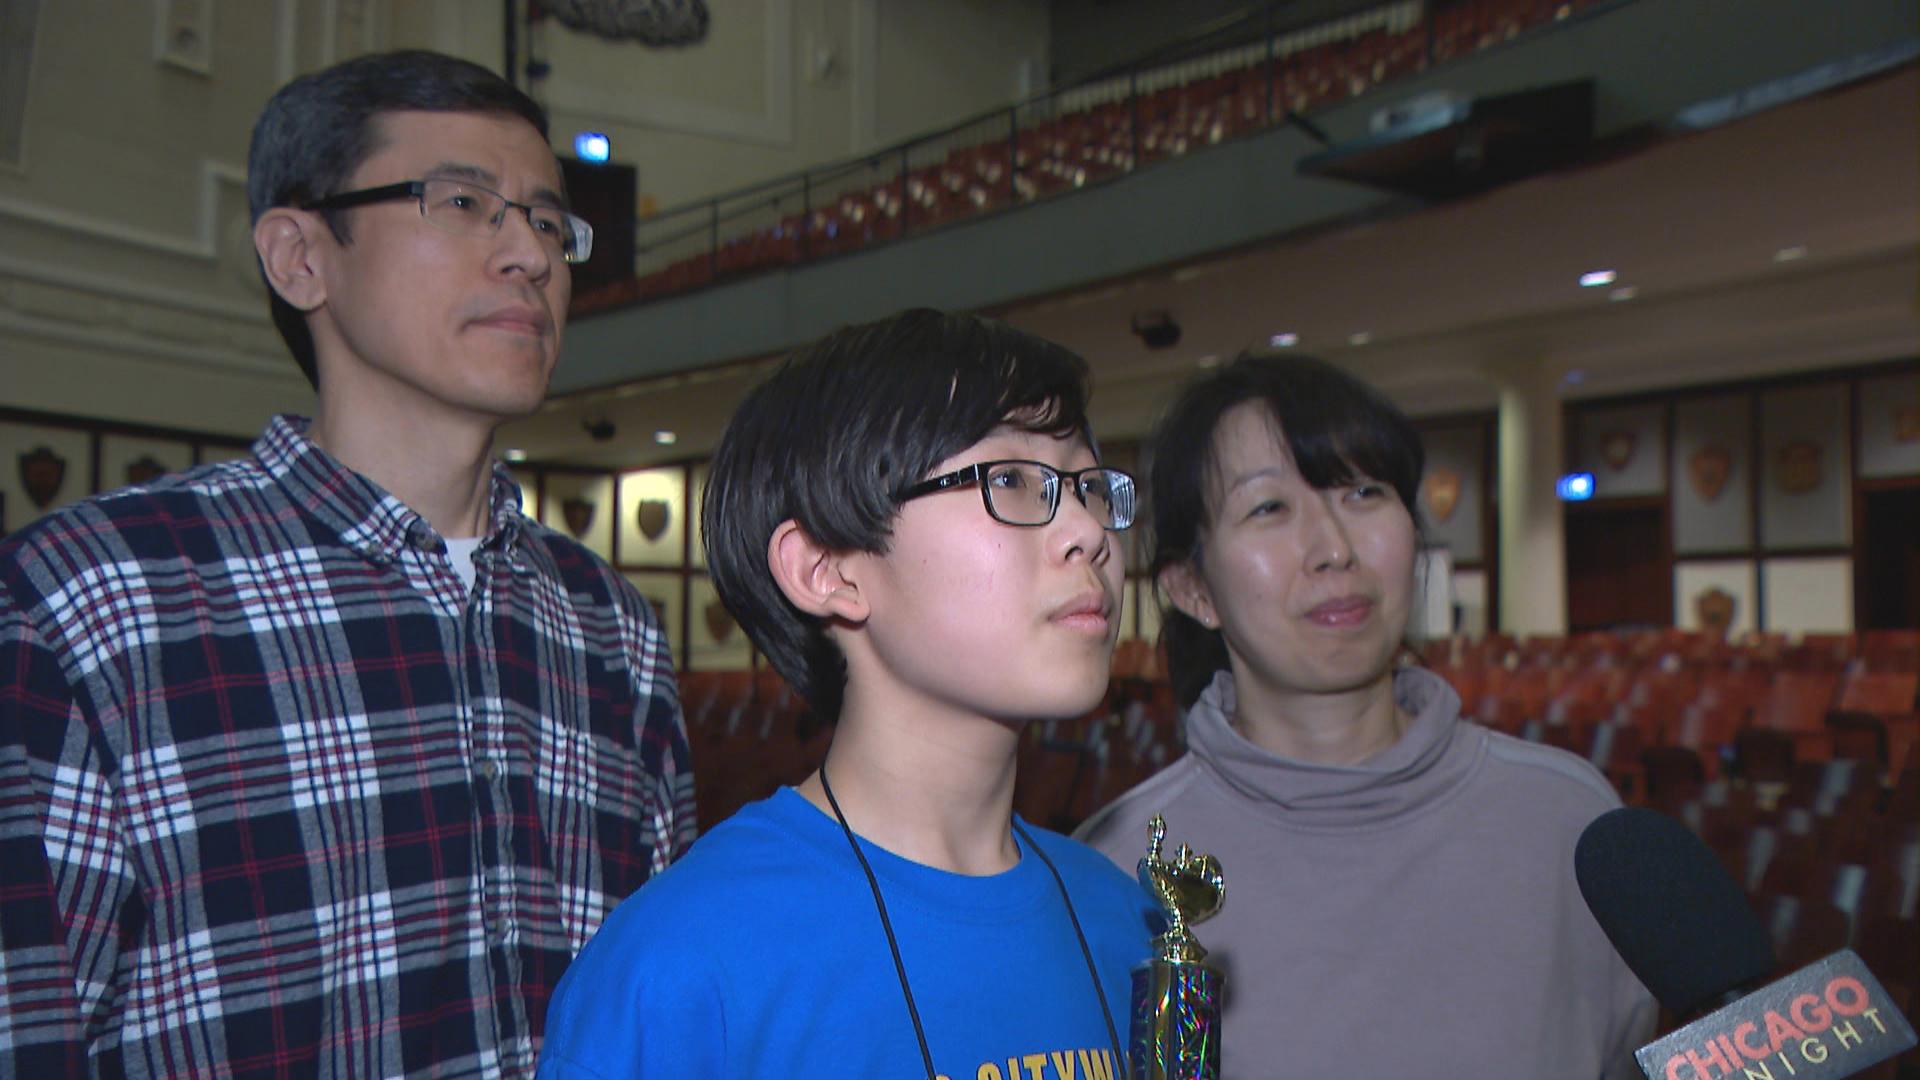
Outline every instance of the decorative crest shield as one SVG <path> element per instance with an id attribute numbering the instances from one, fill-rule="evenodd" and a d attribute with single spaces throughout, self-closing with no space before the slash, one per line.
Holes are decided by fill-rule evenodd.
<path id="1" fill-rule="evenodd" d="M 578 539 L 583 538 L 592 524 L 596 508 L 592 501 L 579 497 L 566 498 L 562 503 L 563 518 L 570 533 Z"/>
<path id="2" fill-rule="evenodd" d="M 1603 435 L 1600 442 L 1600 453 L 1606 464 L 1616 472 L 1624 470 L 1633 458 L 1636 448 L 1637 438 L 1633 432 L 1616 430 Z"/>
<path id="3" fill-rule="evenodd" d="M 1689 458 L 1688 466 L 1691 485 L 1702 500 L 1710 503 L 1715 501 L 1723 492 L 1731 474 L 1732 456 L 1727 448 L 1718 444 L 1710 444 L 1699 449 Z"/>
<path id="4" fill-rule="evenodd" d="M 1444 467 L 1435 467 L 1429 471 L 1425 481 L 1426 502 L 1436 524 L 1444 524 L 1449 521 L 1457 506 L 1462 487 L 1462 479 L 1457 471 Z"/>
<path id="5" fill-rule="evenodd" d="M 1797 495 L 1811 492 L 1820 486 L 1822 449 L 1817 443 L 1800 441 L 1781 446 L 1776 452 L 1776 483 L 1783 493 Z"/>
<path id="6" fill-rule="evenodd" d="M 63 485 L 67 462 L 44 445 L 21 455 L 18 460 L 20 478 L 26 494 L 38 509 L 44 510 L 51 506 Z"/>
<path id="7" fill-rule="evenodd" d="M 730 636 L 735 627 L 735 622 L 723 603 L 718 598 L 707 604 L 703 613 L 706 626 L 712 640 L 717 644 L 724 644 Z"/>
<path id="8" fill-rule="evenodd" d="M 1735 614 L 1736 602 L 1733 596 L 1715 585 L 1695 595 L 1694 604 L 1696 616 L 1704 629 L 1722 636 L 1726 635 Z"/>
<path id="9" fill-rule="evenodd" d="M 166 474 L 169 470 L 167 466 L 150 455 L 145 455 L 126 466 L 124 474 L 127 484 L 136 486 L 148 483 Z"/>
<path id="10" fill-rule="evenodd" d="M 1920 405 L 1904 407 L 1896 407 L 1894 411 L 1893 424 L 1894 439 L 1903 443 L 1920 442 Z"/>
<path id="11" fill-rule="evenodd" d="M 636 523 L 643 536 L 650 542 L 658 541 L 668 529 L 671 519 L 671 506 L 665 499 L 644 499 L 637 504 Z"/>

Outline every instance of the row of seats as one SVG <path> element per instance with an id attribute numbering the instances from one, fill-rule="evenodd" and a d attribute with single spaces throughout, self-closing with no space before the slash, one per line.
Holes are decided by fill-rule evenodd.
<path id="1" fill-rule="evenodd" d="M 1616 783 L 1625 801 L 1673 813 L 1701 836 L 1747 893 L 1774 940 L 1782 974 L 1845 946 L 1856 950 L 1911 1015 L 1920 993 L 1920 742 L 1910 738 L 1920 687 L 1920 631 L 1785 638 L 1756 635 L 1728 641 L 1670 630 L 1644 634 L 1515 639 L 1496 636 L 1431 643 L 1422 661 L 1454 683 L 1476 719 L 1520 737 L 1561 746 L 1590 760 Z M 1064 831 L 1183 753 L 1178 713 L 1158 648 L 1132 640 L 1118 647 L 1106 700 L 1086 716 L 1036 724 L 1022 733 L 1015 807 L 1026 819 Z M 823 759 L 829 733 L 776 676 L 766 672 L 684 674 L 681 693 L 696 757 L 701 820 L 711 825 L 745 802 L 805 778 Z M 1869 1076 L 1894 1076 L 1917 1063 L 1908 1055 Z M 1899 751 L 1889 732 L 1909 732 Z"/>
<path id="2" fill-rule="evenodd" d="M 820 206 L 794 208 L 813 193 L 769 200 L 757 220 L 777 215 L 776 223 L 746 231 L 645 275 L 608 284 L 573 298 L 576 315 L 687 291 L 719 281 L 858 249 L 955 221 L 1068 191 L 1278 122 L 1290 113 L 1307 114 L 1444 60 L 1498 44 L 1595 0 L 1466 0 L 1433 9 L 1428 22 L 1395 32 L 1379 29 L 1289 53 L 1269 68 L 1264 61 L 1129 99 L 1108 102 L 950 149 L 942 162 L 914 166 L 892 157 L 877 159 L 845 181 L 849 189 Z"/>
<path id="3" fill-rule="evenodd" d="M 1915 751 L 1920 689 L 1920 632 L 1806 637 L 1796 642 L 1757 636 L 1733 642 L 1670 630 L 1638 635 L 1591 635 L 1561 638 L 1448 640 L 1428 645 L 1423 662 L 1454 685 L 1469 717 L 1491 728 L 1572 751 L 1600 768 L 1629 800 L 1672 809 L 1698 798 L 1710 785 L 1723 780 L 1794 790 L 1795 771 L 1834 761 L 1869 761 L 1887 781 Z M 1031 820 L 1068 829 L 1114 797 L 1182 752 L 1176 707 L 1160 650 L 1141 640 L 1120 642 L 1107 699 L 1086 716 L 1035 725 L 1023 734 L 1018 808 Z M 824 752 L 826 731 L 773 672 L 686 672 L 680 689 L 696 757 L 727 764 L 700 772 L 701 820 L 715 822 L 746 801 L 807 776 Z"/>
<path id="4" fill-rule="evenodd" d="M 824 759 L 831 729 L 816 719 L 799 696 L 771 670 L 687 673 L 680 675 L 679 690 L 696 771 L 696 803 L 700 822 L 711 825 L 748 803 L 806 778 Z M 1066 832 L 1096 808 L 1168 763 L 1178 752 L 1177 713 L 1168 686 L 1129 677 L 1116 680 L 1106 702 L 1084 717 L 1034 725 L 1022 735 L 1015 807 L 1029 819 Z"/>
<path id="5" fill-rule="evenodd" d="M 1868 758 L 1888 766 L 1904 761 L 1920 730 L 1920 634 L 1908 631 L 1806 637 L 1795 643 L 1761 635 L 1730 643 L 1705 635 L 1659 630 L 1639 635 L 1601 635 L 1516 642 L 1509 639 L 1438 643 L 1426 649 L 1425 662 L 1453 684 L 1469 714 L 1496 730 L 1522 733 L 1590 755 L 1623 786 L 1640 774 L 1635 765 L 1644 748 L 1663 746 L 1694 752 L 1708 780 L 1737 748 L 1750 769 L 1780 773 L 1783 759 Z M 1778 779 L 1750 774 L 1749 780 Z"/>

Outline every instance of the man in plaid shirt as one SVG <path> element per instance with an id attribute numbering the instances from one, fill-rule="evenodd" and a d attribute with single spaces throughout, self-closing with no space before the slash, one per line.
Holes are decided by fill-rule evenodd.
<path id="1" fill-rule="evenodd" d="M 606 563 L 522 514 L 517 488 L 491 457 L 494 428 L 540 403 L 557 357 L 574 262 L 591 250 L 591 229 L 568 212 L 538 106 L 486 69 L 431 53 L 361 57 L 288 85 L 269 104 L 254 132 L 248 190 L 276 323 L 319 393 L 314 419 L 276 418 L 249 457 L 78 503 L 0 544 L 0 1076 L 515 1076 L 532 1074 L 551 988 L 612 907 L 675 857 L 694 836 L 687 746 L 664 639 L 648 606 Z"/>

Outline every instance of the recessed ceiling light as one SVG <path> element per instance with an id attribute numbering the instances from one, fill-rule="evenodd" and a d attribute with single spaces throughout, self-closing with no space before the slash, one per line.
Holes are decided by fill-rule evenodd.
<path id="1" fill-rule="evenodd" d="M 1584 273 L 1580 276 L 1579 283 L 1582 287 L 1598 287 L 1612 284 L 1617 278 L 1616 271 L 1608 269 L 1591 271 Z"/>
<path id="2" fill-rule="evenodd" d="M 1220 357 L 1216 354 L 1206 354 L 1198 358 L 1197 362 L 1197 366 L 1203 369 L 1210 369 L 1218 366 L 1220 362 Z"/>
<path id="3" fill-rule="evenodd" d="M 1270 346 L 1277 348 L 1286 348 L 1296 346 L 1299 341 L 1299 334 L 1292 332 L 1284 332 L 1270 336 Z"/>
<path id="4" fill-rule="evenodd" d="M 1363 346 L 1369 344 L 1373 338 L 1371 331 L 1359 331 L 1350 335 L 1349 340 L 1350 345 L 1357 346 Z"/>
<path id="5" fill-rule="evenodd" d="M 1808 256 L 1808 248 L 1803 245 L 1793 245 L 1776 250 L 1773 258 L 1774 263 L 1784 263 L 1797 261 Z"/>
<path id="6" fill-rule="evenodd" d="M 677 434 L 670 430 L 661 429 L 654 432 L 653 439 L 656 444 L 664 446 L 673 445 L 677 442 Z"/>
<path id="7" fill-rule="evenodd" d="M 527 453 L 524 449 L 516 448 L 509 448 L 504 451 L 504 457 L 506 461 L 513 463 L 524 462 L 528 457 Z"/>
<path id="8" fill-rule="evenodd" d="M 1616 288 L 1609 292 L 1609 300 L 1616 302 L 1630 300 L 1637 296 L 1637 288 L 1629 285 Z"/>

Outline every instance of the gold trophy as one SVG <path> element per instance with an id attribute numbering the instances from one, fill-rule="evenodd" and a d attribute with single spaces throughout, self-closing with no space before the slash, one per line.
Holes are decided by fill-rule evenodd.
<path id="1" fill-rule="evenodd" d="M 1188 928 L 1217 914 L 1224 900 L 1224 881 L 1218 860 L 1210 855 L 1196 855 L 1184 844 L 1178 847 L 1171 862 L 1161 859 L 1165 821 L 1157 814 L 1149 821 L 1150 848 L 1138 865 L 1138 880 L 1164 913 L 1168 930 L 1153 941 L 1153 956 L 1133 969 L 1129 1080 L 1219 1080 L 1221 1059 L 1220 1034 L 1223 978 L 1218 969 L 1204 963 L 1206 952 Z"/>

